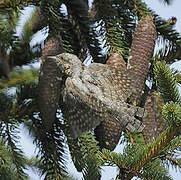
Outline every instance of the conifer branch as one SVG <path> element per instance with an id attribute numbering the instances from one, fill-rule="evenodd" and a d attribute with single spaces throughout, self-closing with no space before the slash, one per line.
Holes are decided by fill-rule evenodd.
<path id="1" fill-rule="evenodd" d="M 165 102 L 174 101 L 172 102 L 180 103 L 180 97 L 178 88 L 173 74 L 169 68 L 166 64 L 165 62 L 156 62 L 155 67 L 154 65 L 154 69 L 155 79 L 156 79 L 158 88 L 161 93 L 163 98 Z"/>
<path id="2" fill-rule="evenodd" d="M 41 21 L 41 15 L 39 7 L 35 7 L 33 11 L 28 19 L 23 26 L 21 36 L 21 41 L 28 43 L 32 40 L 32 35 L 44 27 L 46 26 L 42 24 L 44 23 L 42 22 Z"/>
<path id="3" fill-rule="evenodd" d="M 13 9 L 17 9 L 15 8 L 19 9 L 20 7 L 20 10 L 23 6 L 28 5 L 36 5 L 41 1 L 39 0 L 0 0 L 0 13 L 1 11 L 5 12 L 3 11 L 8 11 Z"/>
<path id="4" fill-rule="evenodd" d="M 163 148 L 167 146 L 174 137 L 178 135 L 179 131 L 181 130 L 181 126 L 176 126 L 178 127 L 170 127 L 161 134 L 155 142 L 154 144 L 150 146 L 148 151 L 144 157 L 144 158 L 141 159 L 140 162 L 139 162 L 135 165 L 132 168 L 131 172 L 134 174 L 147 164 L 152 158 L 156 157 Z"/>
<path id="5" fill-rule="evenodd" d="M 19 141 L 17 140 L 19 139 L 18 132 L 19 134 L 18 127 L 18 123 L 15 118 L 15 115 L 12 110 L 13 108 L 13 104 L 12 97 L 7 96 L 6 94 L 0 93 L 0 114 L 1 126 L 0 133 L 1 141 L 6 145 L 9 152 L 9 161 L 12 163 L 9 168 L 12 168 L 13 172 L 14 170 L 15 179 L 23 179 L 27 177 L 27 173 L 26 175 L 24 171 L 25 170 L 26 160 L 21 150 L 18 146 Z"/>
<path id="6" fill-rule="evenodd" d="M 65 3 L 67 7 L 68 14 L 69 20 L 72 25 L 74 28 L 81 46 L 81 52 L 79 55 L 80 59 L 85 59 L 87 55 L 86 54 L 87 48 L 88 50 L 89 42 L 89 36 L 90 20 L 88 10 L 88 1 L 83 0 L 77 1 L 74 0 L 70 1 L 65 1 Z M 80 55 L 81 53 L 81 57 Z"/>
<path id="7" fill-rule="evenodd" d="M 167 55 L 162 58 L 162 60 L 163 60 L 169 63 L 173 62 L 177 60 L 181 60 L 181 47 L 179 47 L 177 46 L 175 51 L 173 48 L 173 51 L 169 52 Z"/>
<path id="8" fill-rule="evenodd" d="M 181 161 L 180 157 L 179 159 L 171 157 L 172 156 L 166 155 L 165 158 L 166 159 L 172 163 L 170 164 L 172 164 L 179 167 L 180 169 L 181 167 Z M 181 145 L 180 144 L 180 146 L 181 146 Z"/>
<path id="9" fill-rule="evenodd" d="M 150 178 L 152 180 L 159 180 L 157 179 L 164 180 L 173 180 L 172 178 L 169 174 L 168 169 L 165 168 L 167 167 L 164 167 L 161 160 L 157 158 L 158 159 L 155 159 L 151 161 L 141 170 L 142 178 L 144 179 L 148 179 Z"/>
<path id="10" fill-rule="evenodd" d="M 36 125 L 33 130 L 33 128 L 31 128 L 32 133 L 30 134 L 34 135 L 34 142 L 39 148 L 39 153 L 37 157 L 39 158 L 42 165 L 41 167 L 42 171 L 41 170 L 42 175 L 45 174 L 45 179 L 50 180 L 54 179 L 59 180 L 63 179 L 67 173 L 66 172 L 66 150 L 64 142 L 65 142 L 63 133 L 59 126 L 59 122 L 57 120 L 57 124 L 54 124 L 54 129 L 53 131 L 49 133 L 45 131 L 42 127 L 42 124 L 40 124 L 39 120 L 35 119 L 33 120 L 36 121 Z"/>
<path id="11" fill-rule="evenodd" d="M 79 141 L 80 147 L 80 151 L 81 151 L 84 163 L 84 168 L 82 170 L 83 176 L 85 180 L 94 179 L 99 179 L 100 177 L 100 168 L 99 159 L 96 158 L 96 155 L 99 151 L 98 143 L 94 138 L 91 133 L 84 133 L 80 136 Z"/>
<path id="12" fill-rule="evenodd" d="M 24 173 L 25 165 L 25 158 L 23 156 L 23 152 L 19 149 L 16 147 L 15 143 L 17 143 L 17 138 L 15 141 L 15 138 L 13 143 L 13 141 L 11 135 L 12 137 L 12 132 L 10 132 L 10 129 L 18 128 L 14 125 L 10 125 L 13 127 L 10 127 L 8 122 L 5 122 L 7 138 L 7 143 L 10 149 L 12 161 L 16 168 L 16 178 L 19 179 L 23 179 L 21 178 L 26 177 L 28 176 Z M 17 131 L 13 132 L 14 133 L 14 135 L 17 134 Z"/>
<path id="13" fill-rule="evenodd" d="M 104 31 L 105 37 L 104 37 L 106 42 L 105 46 L 110 47 L 108 53 L 110 54 L 119 51 L 124 57 L 128 58 L 129 49 L 131 45 L 132 39 L 133 28 L 135 27 L 135 22 L 134 15 L 132 11 L 129 7 L 126 1 L 125 0 L 125 4 L 121 2 L 117 1 L 113 1 L 105 0 L 107 1 L 98 0 L 94 2 L 94 8 L 96 13 L 95 18 L 98 21 L 102 20 L 101 22 L 102 30 Z M 107 13 L 107 9 L 109 9 L 109 14 Z M 123 16 L 122 16 L 124 13 L 124 19 Z"/>

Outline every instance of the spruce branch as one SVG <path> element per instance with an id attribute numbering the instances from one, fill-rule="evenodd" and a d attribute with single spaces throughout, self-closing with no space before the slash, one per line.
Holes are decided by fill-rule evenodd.
<path id="1" fill-rule="evenodd" d="M 168 5 L 172 5 L 170 4 L 174 1 L 172 0 L 161 0 L 162 2 L 163 3 L 167 4 Z M 160 1 L 160 0 L 159 0 L 159 1 Z"/>
<path id="2" fill-rule="evenodd" d="M 23 26 L 21 36 L 21 41 L 28 43 L 32 40 L 32 38 L 33 34 L 37 32 L 37 31 L 42 29 L 44 26 L 45 28 L 45 26 L 41 20 L 41 15 L 39 7 L 35 7 L 33 11 Z"/>
<path id="3" fill-rule="evenodd" d="M 81 43 L 75 28 L 71 22 L 68 17 L 65 13 L 61 6 L 63 2 L 56 0 L 54 2 L 50 2 L 45 0 L 43 1 L 42 2 L 40 8 L 40 13 L 42 17 L 42 21 L 45 22 L 46 22 L 46 24 L 49 28 L 49 37 L 58 37 L 60 40 L 60 42 L 66 52 L 72 53 L 78 55 L 80 55 L 81 51 Z"/>
<path id="4" fill-rule="evenodd" d="M 98 152 L 97 156 L 100 161 L 101 165 L 105 164 L 109 166 L 113 166 L 116 165 L 120 168 L 125 168 L 126 166 L 123 160 L 123 158 L 122 154 L 119 154 L 111 151 L 107 149 L 103 149 L 102 152 Z"/>
<path id="5" fill-rule="evenodd" d="M 4 143 L 2 139 L 0 141 L 0 173 L 1 171 L 0 176 L 0 178 L 4 180 L 19 180 L 16 177 L 17 175 L 13 166 L 13 163 L 11 158 L 11 154 L 8 147 L 5 142 Z"/>
<path id="6" fill-rule="evenodd" d="M 42 168 L 42 175 L 45 174 L 45 178 L 49 180 L 53 180 L 53 179 L 57 180 L 61 180 L 66 174 L 66 151 L 64 142 L 65 142 L 63 133 L 60 129 L 58 124 L 56 124 L 54 128 L 55 128 L 51 133 L 45 132 L 43 128 L 42 130 L 42 126 L 37 119 L 36 126 L 31 130 L 35 131 L 30 134 L 34 135 L 34 142 L 39 148 L 39 152 L 38 157 L 40 160 L 42 165 L 41 170 Z"/>
<path id="7" fill-rule="evenodd" d="M 77 54 L 75 55 L 80 56 L 81 51 L 82 47 L 82 46 L 81 42 L 77 33 L 77 29 L 75 27 L 68 18 L 69 17 L 62 12 L 60 12 L 60 13 L 62 17 L 61 26 L 60 24 L 59 30 L 60 28 L 59 35 L 61 38 L 61 42 L 65 51 L 70 53 Z"/>
<path id="8" fill-rule="evenodd" d="M 18 132 L 19 134 L 18 125 L 19 125 L 15 118 L 14 119 L 15 115 L 12 110 L 13 108 L 13 101 L 12 97 L 10 97 L 3 93 L 1 93 L 0 96 L 0 112 L 1 126 L 1 130 L 0 135 L 1 139 L 7 147 L 7 148 L 9 152 L 9 160 L 10 160 L 12 164 L 12 165 L 9 167 L 13 169 L 15 175 L 15 179 L 23 179 L 27 178 L 27 174 L 24 171 L 26 163 L 25 157 L 24 157 L 23 153 L 18 144 L 19 143 L 18 138 L 19 140 Z"/>
<path id="9" fill-rule="evenodd" d="M 161 134 L 157 139 L 154 144 L 150 146 L 148 151 L 144 157 L 135 165 L 132 168 L 131 172 L 134 174 L 147 164 L 152 158 L 156 157 L 163 148 L 168 145 L 173 138 L 178 135 L 179 132 L 181 128 L 181 126 L 176 126 L 178 127 L 170 127 Z"/>
<path id="10" fill-rule="evenodd" d="M 17 115 L 16 119 L 20 122 L 22 122 L 25 124 L 27 124 L 31 122 L 35 119 L 34 117 L 39 111 L 38 107 L 37 106 L 37 82 L 35 81 L 36 82 L 25 83 L 18 86 L 17 85 L 16 96 L 16 101 L 14 107 L 14 111 Z"/>
<path id="11" fill-rule="evenodd" d="M 164 100 L 166 102 L 172 101 L 176 103 L 180 103 L 180 97 L 178 88 L 173 74 L 169 68 L 164 61 L 162 62 L 156 62 L 154 66 L 154 70 L 155 80 L 156 78 L 158 88 L 161 93 Z"/>
<path id="12" fill-rule="evenodd" d="M 18 114 L 19 114 L 17 118 L 22 122 L 24 123 L 26 129 L 28 129 L 31 137 L 33 138 L 34 142 L 39 149 L 39 153 L 38 153 L 37 157 L 39 161 L 35 163 L 38 165 L 38 170 L 41 175 L 45 174 L 46 175 L 46 179 L 54 179 L 58 180 L 63 179 L 66 175 L 66 165 L 67 153 L 66 151 L 64 135 L 62 130 L 62 126 L 61 122 L 57 118 L 53 125 L 52 131 L 50 132 L 46 132 L 42 125 L 42 121 L 39 116 L 39 109 L 37 101 L 37 84 L 35 83 L 30 83 L 28 84 L 24 84 L 18 87 L 17 94 L 16 92 L 17 100 L 15 109 Z"/>
<path id="13" fill-rule="evenodd" d="M 81 150 L 84 163 L 84 168 L 82 170 L 83 175 L 84 179 L 84 180 L 99 179 L 100 177 L 100 166 L 99 161 L 96 157 L 96 155 L 99 151 L 98 143 L 94 138 L 94 137 L 91 133 L 87 132 L 89 133 L 83 133 L 79 138 L 80 152 Z"/>
<path id="14" fill-rule="evenodd" d="M 151 13 L 147 7 L 146 3 L 145 3 L 140 0 L 132 0 L 133 6 L 134 7 L 136 11 L 135 10 L 135 14 L 137 14 L 139 18 L 142 16 L 151 15 Z"/>
<path id="15" fill-rule="evenodd" d="M 76 32 L 77 36 L 82 48 L 81 49 L 81 57 L 80 55 L 78 56 L 82 59 L 85 59 L 86 57 L 86 52 L 89 45 L 89 28 L 90 20 L 88 12 L 89 7 L 88 6 L 88 1 L 82 0 L 76 1 L 78 0 L 74 0 L 70 1 L 65 1 L 65 4 L 67 7 L 68 14 L 69 20 L 74 28 Z"/>
<path id="16" fill-rule="evenodd" d="M 157 43 L 162 46 L 165 47 L 158 51 L 157 56 L 158 54 L 159 59 L 163 60 L 163 59 L 167 61 L 165 62 L 171 63 L 175 61 L 177 57 L 178 59 L 179 57 L 180 41 L 181 37 L 179 33 L 174 29 L 172 25 L 170 25 L 169 21 L 167 21 L 163 19 L 153 12 L 152 12 L 155 18 L 155 23 L 158 36 Z"/>
<path id="17" fill-rule="evenodd" d="M 94 136 L 89 132 L 84 133 L 77 139 L 72 139 L 68 133 L 67 128 L 66 127 L 65 131 L 68 138 L 67 139 L 71 155 L 73 161 L 76 168 L 79 172 L 82 171 L 83 175 L 83 179 L 86 180 L 99 179 L 100 177 L 100 166 L 102 165 L 100 162 L 100 158 L 97 158 L 97 155 L 99 151 L 98 142 L 96 141 Z"/>
<path id="18" fill-rule="evenodd" d="M 172 70 L 172 71 L 174 75 L 175 79 L 177 83 L 181 84 L 181 72 L 177 70 L 173 69 Z"/>
<path id="19" fill-rule="evenodd" d="M 16 178 L 19 179 L 23 179 L 27 177 L 28 176 L 24 173 L 25 165 L 25 161 L 26 163 L 24 156 L 23 157 L 23 152 L 18 148 L 16 144 L 17 144 L 18 140 L 17 140 L 19 137 L 15 135 L 19 132 L 14 129 L 18 128 L 16 126 L 12 124 L 13 125 L 9 125 L 9 123 L 7 122 L 5 122 L 7 138 L 7 144 L 9 148 L 10 153 L 11 151 L 12 161 L 16 168 Z M 14 136 L 14 141 L 12 137 Z"/>
<path id="20" fill-rule="evenodd" d="M 105 36 L 104 38 L 106 42 L 105 46 L 109 47 L 109 54 L 119 51 L 123 56 L 128 57 L 128 52 L 131 45 L 133 29 L 135 26 L 135 21 L 133 13 L 128 6 L 127 2 L 123 3 L 118 1 L 108 1 L 96 0 L 98 1 L 94 1 L 94 8 L 96 13 L 95 18 L 98 21 L 102 20 L 101 26 L 104 28 Z M 107 13 L 107 9 L 109 9 L 109 14 Z"/>
<path id="21" fill-rule="evenodd" d="M 147 179 L 156 180 L 160 179 L 161 180 L 173 180 L 171 176 L 169 174 L 168 169 L 165 168 L 162 163 L 160 159 L 156 159 L 152 161 L 147 164 L 141 171 L 141 175 L 143 179 Z"/>
<path id="22" fill-rule="evenodd" d="M 10 23 L 9 23 L 7 18 L 4 18 L 4 16 L 0 14 L 0 48 L 3 48 L 4 52 L 5 51 L 10 47 L 8 46 L 12 45 L 12 41 L 14 41 L 18 38 L 15 35 L 15 29 L 11 27 Z"/>
<path id="23" fill-rule="evenodd" d="M 173 48 L 173 50 L 168 53 L 164 56 L 162 58 L 163 60 L 169 63 L 174 62 L 181 59 L 181 44 L 180 46 L 181 42 L 181 41 L 177 43 L 179 44 L 177 46 Z"/>
<path id="24" fill-rule="evenodd" d="M 181 124 L 181 106 L 180 104 L 176 104 L 171 101 L 172 102 L 166 103 L 163 107 L 162 114 L 164 119 L 167 121 L 170 126 L 180 126 Z"/>
<path id="25" fill-rule="evenodd" d="M 168 155 L 164 158 L 167 160 L 173 165 L 177 167 L 181 168 L 181 158 L 174 158 Z"/>
<path id="26" fill-rule="evenodd" d="M 1 12 L 8 11 L 6 12 L 13 10 L 11 9 L 15 9 L 18 10 L 23 8 L 23 6 L 28 5 L 36 5 L 41 1 L 39 0 L 0 0 L 0 12 Z"/>

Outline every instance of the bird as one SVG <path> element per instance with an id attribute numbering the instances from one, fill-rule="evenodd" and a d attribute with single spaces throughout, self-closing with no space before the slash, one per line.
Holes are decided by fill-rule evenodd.
<path id="1" fill-rule="evenodd" d="M 59 53 L 53 54 L 47 54 L 44 63 L 49 65 L 43 65 L 40 71 L 39 86 L 39 95 L 40 109 L 41 109 L 40 113 L 43 118 L 43 124 L 46 124 L 45 128 L 48 130 L 52 125 L 54 119 L 59 97 L 60 89 L 62 89 L 61 94 L 62 99 L 61 104 L 63 114 L 69 125 L 70 134 L 75 138 L 79 137 L 84 132 L 92 129 L 98 127 L 101 123 L 105 125 L 106 129 L 101 136 L 103 137 L 106 132 L 110 136 L 107 141 L 103 144 L 112 149 L 116 146 L 112 144 L 111 139 L 113 136 L 118 142 L 122 129 L 127 129 L 130 131 L 141 131 L 145 128 L 140 119 L 145 116 L 145 112 L 144 108 L 139 107 L 139 100 L 141 95 L 141 91 L 139 86 L 144 87 L 145 80 L 149 69 L 149 61 L 154 45 L 156 31 L 153 22 L 153 18 L 149 16 L 145 16 L 139 21 L 133 39 L 130 56 L 127 66 L 123 59 L 119 62 L 122 68 L 117 68 L 117 64 L 113 61 L 118 55 L 114 54 L 108 64 L 93 63 L 89 66 L 84 66 L 77 56 L 72 54 L 64 53 L 57 55 Z M 66 79 L 63 86 L 59 86 L 62 84 L 62 76 L 67 78 Z M 119 128 L 115 129 L 114 128 L 117 123 L 121 124 Z M 141 70 L 144 74 L 140 74 Z M 52 105 L 56 103 L 56 107 Z M 48 82 L 51 78 L 51 83 Z"/>
<path id="2" fill-rule="evenodd" d="M 99 143 L 100 150 L 101 149 L 105 148 L 110 150 L 114 150 L 119 141 L 123 129 L 119 122 L 112 118 L 107 118 L 105 119 L 100 124 L 100 125 L 95 128 L 94 131 L 94 132 L 96 139 Z M 107 65 L 113 68 L 116 68 L 121 71 L 126 71 L 126 63 L 120 52 L 113 52 L 115 53 L 111 53 L 107 61 L 106 62 Z"/>
<path id="3" fill-rule="evenodd" d="M 127 99 L 131 96 L 134 90 L 130 88 L 134 82 L 134 73 L 126 71 L 120 71 L 105 64 L 93 63 L 89 66 L 85 66 L 77 56 L 72 54 L 67 53 L 63 53 L 56 56 L 50 56 L 46 57 L 52 62 L 55 62 L 60 69 L 60 70 L 67 78 L 65 82 L 65 87 L 62 92 L 64 108 L 63 115 L 67 120 L 72 137 L 75 138 L 79 137 L 83 132 L 88 131 L 96 127 L 103 121 L 107 118 L 112 118 L 120 123 L 122 127 L 127 129 L 130 131 L 141 131 L 144 127 L 141 122 L 137 117 L 144 117 L 144 109 L 127 103 Z"/>

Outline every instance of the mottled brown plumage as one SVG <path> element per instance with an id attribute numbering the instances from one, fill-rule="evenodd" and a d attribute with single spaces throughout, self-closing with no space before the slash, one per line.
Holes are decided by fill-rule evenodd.
<path id="1" fill-rule="evenodd" d="M 119 122 L 114 119 L 114 118 L 109 117 L 100 123 L 100 125 L 96 127 L 94 131 L 96 138 L 96 139 L 99 143 L 100 148 L 106 148 L 110 150 L 114 150 L 114 149 L 118 143 L 121 135 L 122 129 L 122 128 Z M 126 63 L 123 58 L 121 54 L 118 52 L 116 53 L 112 53 L 108 59 L 106 63 L 108 65 L 113 68 L 116 68 L 121 71 L 121 70 L 126 71 Z"/>
<path id="2" fill-rule="evenodd" d="M 70 132 L 75 139 L 82 133 L 98 126 L 101 122 L 104 126 L 104 133 L 108 136 L 102 139 L 105 139 L 104 145 L 112 150 L 119 139 L 122 128 L 127 128 L 129 131 L 142 130 L 143 126 L 136 116 L 143 117 L 144 113 L 144 109 L 134 106 L 139 104 L 140 98 L 148 71 L 149 67 L 149 59 L 153 49 L 155 38 L 155 28 L 151 16 L 147 16 L 140 20 L 134 34 L 131 52 L 131 54 L 127 68 L 125 68 L 125 64 L 120 54 L 112 54 L 108 62 L 111 66 L 94 63 L 87 67 L 83 65 L 77 57 L 73 55 L 65 53 L 59 55 L 46 58 L 47 64 L 53 64 L 50 66 L 59 68 L 54 73 L 58 75 L 55 81 L 51 80 L 56 92 L 51 94 L 51 90 L 53 92 L 55 90 L 48 85 L 41 90 L 48 88 L 47 95 L 44 95 L 47 108 L 49 104 L 57 104 L 57 100 L 54 96 L 59 97 L 56 94 L 60 88 L 57 82 L 61 83 L 61 79 L 59 79 L 63 73 L 67 78 L 65 84 L 65 88 L 62 94 L 64 106 L 63 113 L 69 124 Z M 48 71 L 46 76 L 40 74 L 40 82 L 44 80 L 44 84 L 47 79 L 55 74 Z M 50 111 L 46 114 L 47 118 L 45 124 L 52 124 L 51 118 L 48 118 L 48 113 L 51 117 Z M 114 59 L 120 60 L 119 65 L 114 62 Z M 114 132 L 114 128 L 118 122 L 119 126 Z M 52 105 L 52 110 L 57 108 Z M 128 101 L 133 104 L 133 105 L 127 103 Z M 53 99 L 52 101 L 48 101 L 48 99 Z M 114 140 L 114 146 L 112 144 Z M 40 71 L 45 72 L 46 70 Z M 122 68 L 117 68 L 119 66 Z"/>
<path id="3" fill-rule="evenodd" d="M 134 73 L 125 71 L 121 72 L 116 69 L 104 64 L 94 63 L 87 67 L 83 65 L 79 59 L 75 55 L 64 53 L 63 54 L 49 58 L 55 61 L 60 68 L 68 77 L 65 83 L 66 88 L 64 89 L 63 96 L 63 101 L 65 108 L 63 113 L 69 124 L 70 132 L 74 138 L 78 137 L 82 133 L 96 127 L 102 121 L 108 118 L 112 118 L 120 123 L 121 127 L 129 129 L 131 131 L 140 130 L 144 129 L 141 123 L 135 116 L 143 116 L 143 109 L 135 106 L 130 105 L 126 103 L 127 99 L 131 96 L 132 90 L 130 87 L 134 81 Z"/>

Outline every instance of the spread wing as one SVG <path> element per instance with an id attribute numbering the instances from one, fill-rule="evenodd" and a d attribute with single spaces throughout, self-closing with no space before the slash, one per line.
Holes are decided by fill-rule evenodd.
<path id="1" fill-rule="evenodd" d="M 85 67 L 81 73 L 79 74 L 74 73 L 74 77 L 69 77 L 66 81 L 66 87 L 64 93 L 64 103 L 66 107 L 64 113 L 65 116 L 68 121 L 71 131 L 72 136 L 76 138 L 83 132 L 94 128 L 99 125 L 101 121 L 105 121 L 109 118 L 113 118 L 114 120 L 119 122 L 122 126 L 130 129 L 131 130 L 137 130 L 142 129 L 138 120 L 134 117 L 139 109 L 129 105 L 125 102 L 129 96 L 130 96 L 131 92 L 129 87 L 132 82 L 131 77 L 127 76 L 130 74 L 127 72 L 118 72 L 114 69 L 105 65 L 96 63 L 91 66 Z"/>

